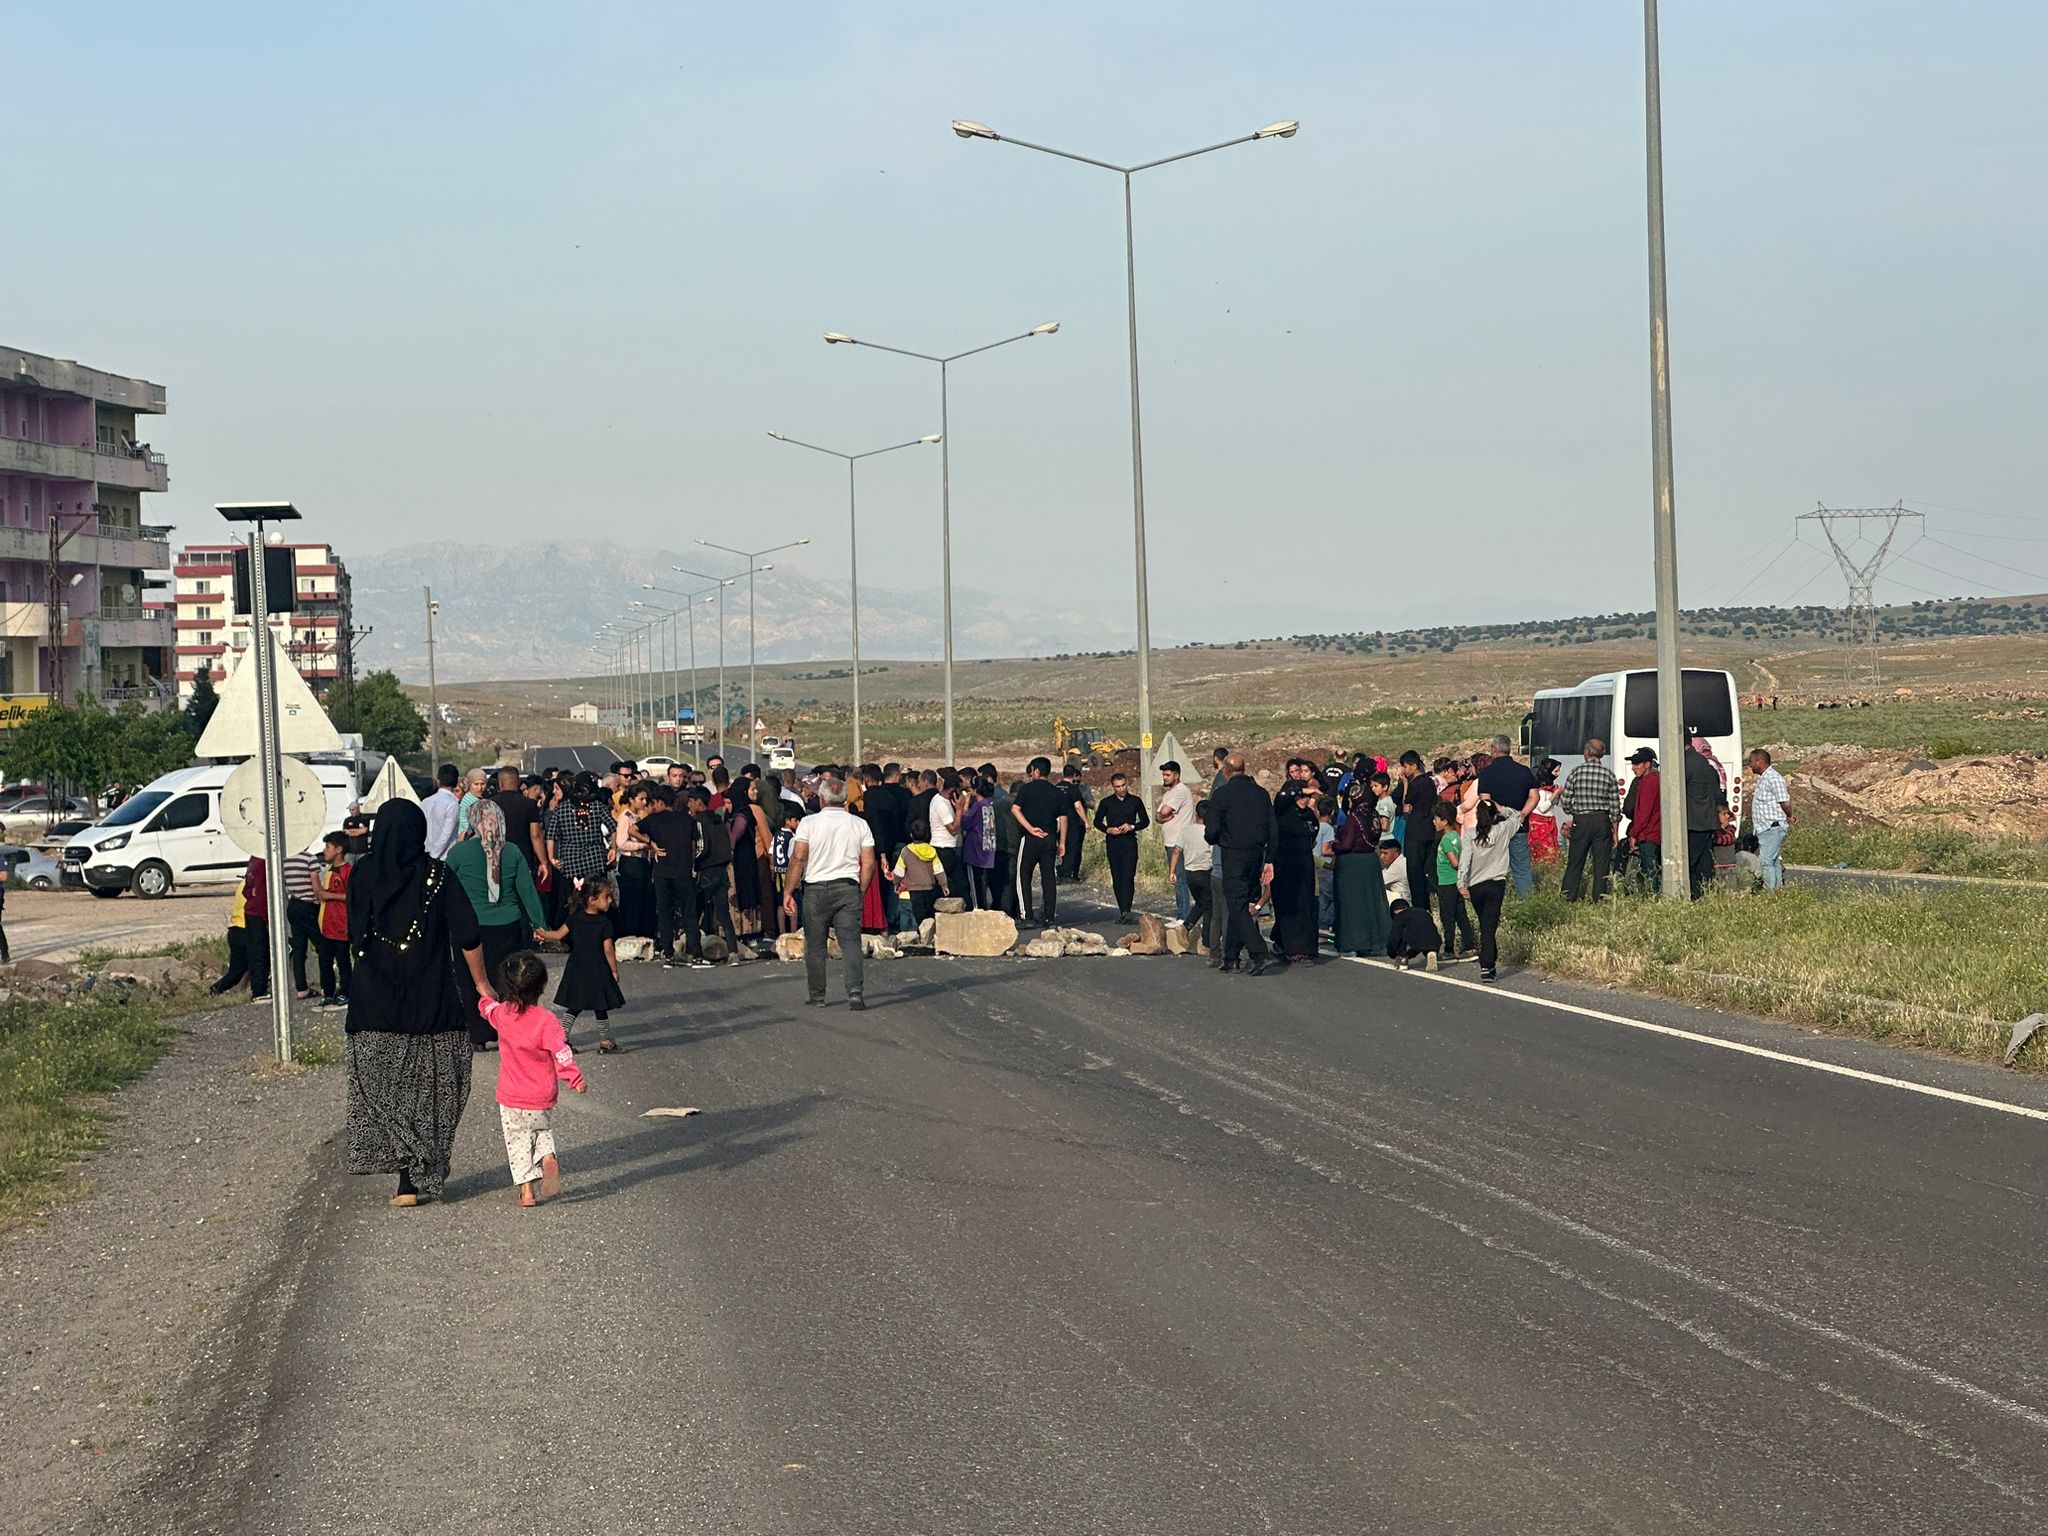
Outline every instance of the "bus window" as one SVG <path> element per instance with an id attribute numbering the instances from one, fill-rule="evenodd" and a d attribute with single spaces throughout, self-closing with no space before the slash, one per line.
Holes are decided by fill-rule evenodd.
<path id="1" fill-rule="evenodd" d="M 1578 746 L 1581 751 L 1587 740 L 1597 738 L 1606 743 L 1612 743 L 1611 730 L 1613 707 L 1613 700 L 1610 694 L 1584 697 L 1583 702 L 1584 707 Z"/>
<path id="2" fill-rule="evenodd" d="M 1735 728 L 1731 690 L 1727 676 L 1719 671 L 1684 669 L 1681 678 L 1684 722 L 1689 732 L 1716 738 L 1731 736 Z M 1638 671 L 1627 676 L 1623 713 L 1623 731 L 1628 737 L 1654 741 L 1659 735 L 1655 673 Z"/>

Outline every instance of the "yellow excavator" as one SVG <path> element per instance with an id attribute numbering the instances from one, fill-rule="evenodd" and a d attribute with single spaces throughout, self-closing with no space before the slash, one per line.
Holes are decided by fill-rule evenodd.
<path id="1" fill-rule="evenodd" d="M 1061 718 L 1056 717 L 1053 723 L 1054 753 L 1061 767 L 1068 763 L 1105 764 L 1112 762 L 1118 753 L 1127 749 L 1124 742 L 1094 728 L 1069 729 Z"/>

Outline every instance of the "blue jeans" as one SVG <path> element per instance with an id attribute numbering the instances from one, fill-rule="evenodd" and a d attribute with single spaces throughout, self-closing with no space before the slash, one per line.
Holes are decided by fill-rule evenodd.
<path id="1" fill-rule="evenodd" d="M 1188 874 L 1183 861 L 1176 850 L 1169 850 L 1174 866 L 1175 903 L 1177 916 L 1184 924 L 1192 908 L 1192 897 Z"/>
<path id="2" fill-rule="evenodd" d="M 1766 889 L 1777 889 L 1782 885 L 1784 874 L 1781 852 L 1788 829 L 1786 825 L 1757 829 L 1763 881 Z"/>
<path id="3" fill-rule="evenodd" d="M 1528 897 L 1533 891 L 1533 868 L 1526 823 L 1518 829 L 1509 844 L 1511 882 L 1514 893 L 1519 897 Z"/>

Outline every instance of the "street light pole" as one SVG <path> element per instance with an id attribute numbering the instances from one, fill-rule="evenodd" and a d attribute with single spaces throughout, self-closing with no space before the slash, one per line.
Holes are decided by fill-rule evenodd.
<path id="1" fill-rule="evenodd" d="M 826 344 L 854 345 L 939 364 L 941 380 L 942 513 L 942 600 L 944 724 L 944 761 L 950 765 L 955 762 L 954 701 L 954 639 L 950 520 L 949 364 L 1033 336 L 1057 334 L 1060 322 L 1047 322 L 1017 335 L 948 356 L 938 356 L 861 340 L 841 332 L 826 332 Z"/>
<path id="2" fill-rule="evenodd" d="M 747 736 L 749 761 L 753 760 L 758 748 L 757 729 L 759 718 L 756 685 L 755 614 L 755 575 L 757 570 L 770 570 L 773 566 L 757 566 L 757 561 L 763 556 L 807 545 L 812 541 L 806 537 L 773 547 L 754 551 L 739 550 L 701 539 L 696 541 L 699 545 L 735 555 L 748 561 L 749 611 L 749 660 L 748 671 L 749 717 Z"/>
<path id="3" fill-rule="evenodd" d="M 721 577 L 678 566 L 671 566 L 672 571 L 715 583 L 718 603 L 718 733 L 719 755 L 722 759 L 726 754 L 725 645 L 726 614 L 725 607 L 725 589 L 735 584 L 736 578 Z"/>
<path id="4" fill-rule="evenodd" d="M 437 772 L 441 761 L 441 719 L 438 706 L 434 624 L 434 619 L 438 611 L 438 604 L 432 599 L 431 586 L 424 588 L 426 611 L 426 632 L 429 668 L 430 721 L 432 762 L 429 773 Z"/>
<path id="5" fill-rule="evenodd" d="M 1647 207 L 1648 231 L 1657 685 L 1662 827 L 1662 894 L 1667 900 L 1684 901 L 1690 897 L 1690 864 L 1683 769 L 1686 743 L 1681 673 L 1666 279 L 1658 14 L 1656 0 L 1644 0 Z"/>
<path id="6" fill-rule="evenodd" d="M 695 646 L 694 618 L 695 606 L 699 600 L 710 600 L 713 595 L 734 584 L 734 578 L 715 579 L 712 587 L 693 592 L 663 587 L 651 582 L 641 584 L 644 590 L 654 591 L 685 598 L 684 603 L 675 611 L 685 614 L 689 628 L 689 666 L 691 682 L 691 712 L 693 729 L 698 729 L 698 745 L 702 745 L 699 699 L 698 673 Z M 696 574 L 677 567 L 671 568 L 686 574 Z M 678 713 L 678 746 L 680 742 L 680 718 Z"/>
<path id="7" fill-rule="evenodd" d="M 1131 178 L 1139 172 L 1204 155 L 1239 144 L 1294 137 L 1300 125 L 1294 120 L 1279 121 L 1239 137 L 1131 166 L 1125 166 L 1004 136 L 981 123 L 956 119 L 951 126 L 957 137 L 1007 143 L 1121 174 L 1124 184 L 1129 368 L 1133 473 L 1133 520 L 1136 569 L 1136 601 L 1141 785 L 1154 783 L 1154 740 L 1152 731 L 1150 675 L 1149 602 L 1138 365 L 1134 238 Z"/>
<path id="8" fill-rule="evenodd" d="M 826 454 L 844 460 L 848 469 L 850 598 L 852 657 L 852 760 L 857 767 L 861 761 L 860 692 L 860 657 L 857 560 L 857 520 L 855 466 L 860 460 L 909 447 L 943 442 L 943 434 L 936 434 L 874 450 L 850 454 L 791 438 L 781 433 L 771 431 L 768 435 L 775 440 Z M 949 672 L 947 758 L 950 763 L 952 753 L 950 704 L 951 694 Z M 950 667 L 950 618 L 948 624 L 948 646 Z M 948 611 L 950 615 L 950 585 L 948 591 Z"/>

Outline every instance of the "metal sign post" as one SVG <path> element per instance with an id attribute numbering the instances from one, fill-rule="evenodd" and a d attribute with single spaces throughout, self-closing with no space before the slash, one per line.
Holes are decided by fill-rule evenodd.
<path id="1" fill-rule="evenodd" d="M 261 773 L 271 978 L 270 993 L 276 1059 L 282 1064 L 292 1057 L 291 987 L 284 875 L 284 841 L 281 751 L 275 661 L 272 652 L 265 556 L 265 522 L 297 520 L 300 514 L 287 503 L 222 504 L 217 508 L 225 518 L 250 524 L 248 537 L 251 593 L 251 635 L 255 653 L 258 712 L 258 758 Z"/>

